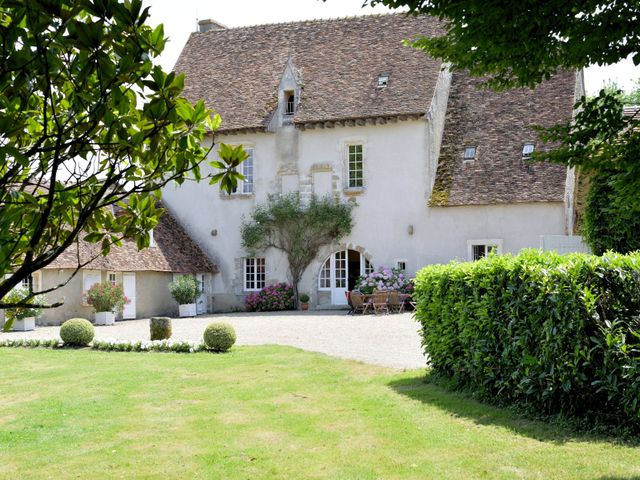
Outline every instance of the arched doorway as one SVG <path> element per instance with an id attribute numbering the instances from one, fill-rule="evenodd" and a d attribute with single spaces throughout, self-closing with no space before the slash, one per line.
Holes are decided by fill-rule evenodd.
<path id="1" fill-rule="evenodd" d="M 319 275 L 319 283 L 318 287 L 319 291 L 331 291 L 331 304 L 336 305 L 347 305 L 346 292 L 354 289 L 357 279 L 362 275 L 367 274 L 373 271 L 373 266 L 363 254 L 355 250 L 346 249 L 335 252 L 328 257 L 321 267 Z"/>

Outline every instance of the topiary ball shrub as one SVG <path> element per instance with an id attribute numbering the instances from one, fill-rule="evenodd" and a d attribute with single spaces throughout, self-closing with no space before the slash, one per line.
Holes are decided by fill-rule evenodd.
<path id="1" fill-rule="evenodd" d="M 230 324 L 222 322 L 216 322 L 211 324 L 205 329 L 203 337 L 206 348 L 218 352 L 226 352 L 233 346 L 236 340 L 236 334 L 234 329 Z"/>
<path id="2" fill-rule="evenodd" d="M 168 317 L 152 317 L 150 320 L 150 340 L 158 340 L 169 339 L 172 334 L 172 328 L 171 319 Z"/>
<path id="3" fill-rule="evenodd" d="M 95 335 L 95 331 L 93 325 L 88 320 L 80 318 L 73 318 L 63 323 L 60 329 L 60 336 L 65 345 L 74 346 L 87 346 L 93 339 Z"/>

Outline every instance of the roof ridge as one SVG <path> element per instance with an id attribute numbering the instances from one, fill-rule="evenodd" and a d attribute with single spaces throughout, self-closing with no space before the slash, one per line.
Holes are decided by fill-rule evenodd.
<path id="1" fill-rule="evenodd" d="M 247 25 L 231 27 L 227 27 L 223 29 L 217 29 L 200 32 L 197 31 L 192 33 L 197 35 L 230 31 L 236 31 L 246 29 L 250 29 L 262 27 L 281 26 L 290 25 L 313 24 L 336 22 L 340 22 L 360 20 L 366 20 L 376 18 L 399 16 L 415 16 L 407 12 L 390 12 L 386 13 L 378 13 L 359 15 L 355 15 L 340 17 L 322 18 L 288 21 Z M 216 19 L 211 19 L 218 23 L 219 23 Z"/>

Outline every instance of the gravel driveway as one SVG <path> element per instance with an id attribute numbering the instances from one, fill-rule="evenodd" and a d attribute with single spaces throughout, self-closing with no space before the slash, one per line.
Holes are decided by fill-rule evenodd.
<path id="1" fill-rule="evenodd" d="M 194 318 L 183 318 L 173 319 L 173 340 L 201 341 L 203 329 L 212 321 L 226 321 L 236 328 L 238 345 L 255 345 L 272 344 L 287 345 L 340 358 L 351 359 L 382 366 L 404 369 L 424 368 L 427 364 L 420 345 L 418 326 L 409 313 L 377 316 L 347 315 L 345 311 L 314 311 L 304 312 L 242 313 L 205 315 Z M 100 340 L 135 341 L 149 339 L 149 319 L 117 322 L 115 326 L 96 326 L 96 338 Z M 59 338 L 59 327 L 38 327 L 35 331 L 0 333 L 0 338 Z"/>

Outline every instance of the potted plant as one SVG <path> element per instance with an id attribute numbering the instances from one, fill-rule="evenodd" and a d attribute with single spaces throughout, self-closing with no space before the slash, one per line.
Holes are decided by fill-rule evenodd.
<path id="1" fill-rule="evenodd" d="M 169 284 L 170 293 L 179 305 L 179 316 L 183 317 L 196 316 L 196 300 L 200 293 L 197 281 L 192 276 L 182 275 Z"/>
<path id="2" fill-rule="evenodd" d="M 299 298 L 300 306 L 302 311 L 308 310 L 309 306 L 310 296 L 306 293 L 300 293 Z"/>
<path id="3" fill-rule="evenodd" d="M 13 331 L 30 331 L 35 329 L 35 325 L 36 317 L 40 316 L 43 309 L 35 305 L 42 305 L 46 300 L 41 294 L 28 300 L 27 303 L 34 306 L 7 309 L 5 313 L 6 321 L 11 322 Z M 16 303 L 21 301 L 29 295 L 29 292 L 26 288 L 20 287 L 14 289 L 6 296 L 5 300 L 8 303 Z"/>
<path id="4" fill-rule="evenodd" d="M 120 311 L 124 304 L 130 303 L 124 294 L 122 286 L 118 285 L 114 285 L 108 282 L 95 284 L 87 291 L 87 303 L 93 307 L 95 311 L 95 325 L 111 325 L 115 324 L 115 311 Z"/>

